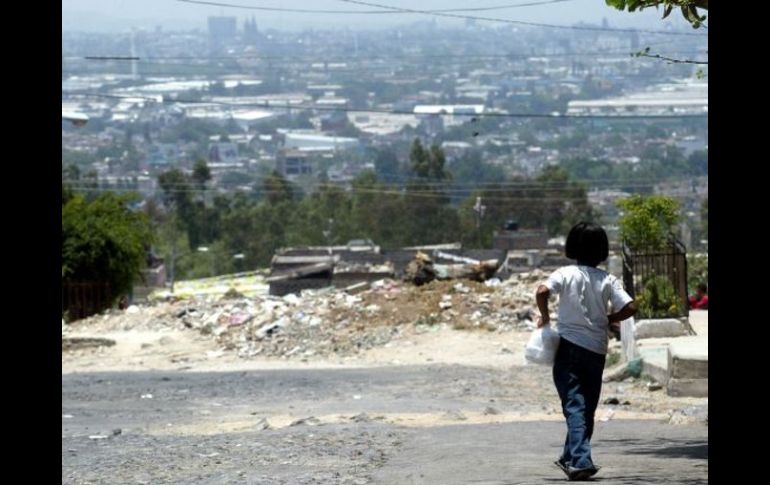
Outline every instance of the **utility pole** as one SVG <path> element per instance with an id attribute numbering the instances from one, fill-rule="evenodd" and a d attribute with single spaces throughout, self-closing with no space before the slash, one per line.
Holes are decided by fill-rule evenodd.
<path id="1" fill-rule="evenodd" d="M 476 214 L 476 227 L 477 231 L 478 243 L 480 250 L 482 247 L 482 242 L 480 226 L 481 226 L 481 220 L 484 215 L 487 206 L 482 205 L 482 199 L 480 196 L 476 198 L 476 202 L 473 208 Z"/>
<path id="2" fill-rule="evenodd" d="M 170 291 L 172 295 L 174 292 L 175 270 L 175 265 L 177 257 L 177 242 L 174 236 L 172 243 L 172 252 L 170 264 Z"/>

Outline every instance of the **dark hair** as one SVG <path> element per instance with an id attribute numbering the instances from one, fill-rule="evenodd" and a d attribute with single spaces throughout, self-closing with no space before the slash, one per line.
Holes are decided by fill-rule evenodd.
<path id="1" fill-rule="evenodd" d="M 705 283 L 701 283 L 697 285 L 697 289 L 703 292 L 703 293 L 707 293 L 707 286 Z"/>
<path id="2" fill-rule="evenodd" d="M 584 263 L 594 267 L 608 258 L 609 252 L 609 247 L 608 238 L 603 228 L 596 224 L 588 222 L 581 222 L 572 227 L 567 237 L 565 248 L 565 254 L 567 258 L 576 260 L 580 263 Z"/>

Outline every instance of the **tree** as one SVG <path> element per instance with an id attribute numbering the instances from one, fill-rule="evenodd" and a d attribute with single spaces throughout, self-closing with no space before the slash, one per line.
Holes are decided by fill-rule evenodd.
<path id="1" fill-rule="evenodd" d="M 274 171 L 264 179 L 262 183 L 262 190 L 270 204 L 276 204 L 285 201 L 289 201 L 293 199 L 293 188 L 291 182 L 284 178 L 282 174 L 276 170 L 272 170 Z"/>
<path id="2" fill-rule="evenodd" d="M 504 179 L 504 171 L 500 165 L 492 165 L 483 161 L 481 150 L 474 149 L 465 153 L 460 157 L 452 162 L 451 169 L 452 179 L 456 181 L 454 192 L 466 196 L 470 195 L 470 190 L 463 190 L 472 185 L 481 185 L 496 182 Z"/>
<path id="3" fill-rule="evenodd" d="M 707 17 L 698 13 L 698 9 L 700 9 L 708 11 L 708 0 L 605 0 L 606 4 L 620 10 L 627 10 L 631 12 L 651 7 L 658 7 L 663 6 L 663 18 L 667 18 L 674 8 L 679 8 L 687 21 L 695 28 L 699 28 Z"/>
<path id="4" fill-rule="evenodd" d="M 532 197 L 536 199 L 529 206 L 533 218 L 540 223 L 533 227 L 546 227 L 550 235 L 566 234 L 573 225 L 581 220 L 590 221 L 595 220 L 597 216 L 592 209 L 588 201 L 585 187 L 581 184 L 571 180 L 568 173 L 559 166 L 546 166 L 537 177 L 534 185 L 536 190 L 526 193 L 525 197 Z"/>
<path id="5" fill-rule="evenodd" d="M 391 149 L 385 149 L 383 150 L 378 150 L 376 154 L 374 163 L 375 165 L 375 171 L 378 178 L 387 182 L 397 181 L 399 174 L 399 161 L 395 152 Z"/>
<path id="6" fill-rule="evenodd" d="M 410 165 L 412 173 L 419 178 L 425 179 L 442 180 L 449 178 L 449 174 L 444 168 L 446 160 L 443 150 L 438 145 L 432 145 L 428 151 L 422 145 L 419 138 L 415 138 L 410 151 Z"/>
<path id="7" fill-rule="evenodd" d="M 404 229 L 408 239 L 408 243 L 414 244 L 436 242 L 455 238 L 458 226 L 457 213 L 449 207 L 450 200 L 446 192 L 447 185 L 452 175 L 445 169 L 446 158 L 443 151 L 438 145 L 433 145 L 427 150 L 423 147 L 419 139 L 415 139 L 410 150 L 410 166 L 412 179 L 406 188 L 405 203 L 405 209 L 408 216 L 404 222 Z"/>
<path id="8" fill-rule="evenodd" d="M 110 304 L 129 291 L 146 262 L 146 250 L 153 241 L 153 235 L 146 215 L 140 212 L 134 212 L 128 209 L 128 205 L 136 199 L 131 196 L 119 196 L 113 193 L 104 193 L 90 203 L 80 194 L 75 195 L 62 206 L 62 282 L 98 282 L 109 283 L 112 300 Z"/>
<path id="9" fill-rule="evenodd" d="M 205 160 L 203 159 L 198 159 L 194 164 L 192 178 L 196 185 L 199 190 L 205 190 L 205 186 L 207 182 L 211 180 L 211 172 Z"/>
<path id="10" fill-rule="evenodd" d="M 688 165 L 690 174 L 697 175 L 708 175 L 708 150 L 696 150 L 690 154 L 687 160 Z"/>
<path id="11" fill-rule="evenodd" d="M 190 247 L 195 248 L 204 242 L 206 231 L 205 207 L 202 202 L 196 202 L 193 197 L 196 190 L 195 184 L 190 176 L 178 169 L 173 169 L 158 175 L 158 181 L 163 193 L 163 201 L 165 206 L 175 213 L 174 217 L 177 228 L 186 232 Z"/>
<path id="12" fill-rule="evenodd" d="M 621 238 L 634 250 L 659 250 L 664 248 L 680 219 L 679 206 L 678 202 L 670 197 L 662 196 L 642 196 L 636 195 L 619 201 L 618 205 L 624 212 L 619 221 L 620 233 Z"/>

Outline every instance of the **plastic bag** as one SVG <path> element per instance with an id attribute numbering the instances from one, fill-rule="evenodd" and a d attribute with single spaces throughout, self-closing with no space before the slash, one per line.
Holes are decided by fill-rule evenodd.
<path id="1" fill-rule="evenodd" d="M 559 334 L 547 324 L 546 326 L 536 329 L 532 334 L 525 348 L 525 360 L 529 363 L 552 366 L 554 362 L 560 339 Z"/>

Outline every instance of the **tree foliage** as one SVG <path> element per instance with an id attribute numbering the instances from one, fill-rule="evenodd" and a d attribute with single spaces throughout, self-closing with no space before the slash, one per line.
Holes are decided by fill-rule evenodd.
<path id="1" fill-rule="evenodd" d="M 651 7 L 663 7 L 663 18 L 668 17 L 674 8 L 679 8 L 684 18 L 695 28 L 699 28 L 706 19 L 706 15 L 699 14 L 698 9 L 702 9 L 708 11 L 708 0 L 605 0 L 606 4 L 620 10 L 627 10 L 631 12 Z"/>
<path id="2" fill-rule="evenodd" d="M 153 241 L 153 235 L 146 214 L 129 210 L 128 205 L 136 200 L 130 196 L 121 196 L 111 193 L 104 193 L 90 203 L 80 194 L 73 195 L 62 207 L 62 281 L 81 282 L 105 282 L 110 284 L 112 295 L 116 298 L 129 291 L 145 264 L 146 250 Z"/>
<path id="3" fill-rule="evenodd" d="M 624 213 L 619 220 L 620 236 L 634 250 L 657 250 L 662 249 L 666 246 L 680 219 L 679 205 L 677 201 L 669 197 L 656 195 L 652 196 L 645 196 L 635 195 L 618 202 L 619 207 Z"/>

